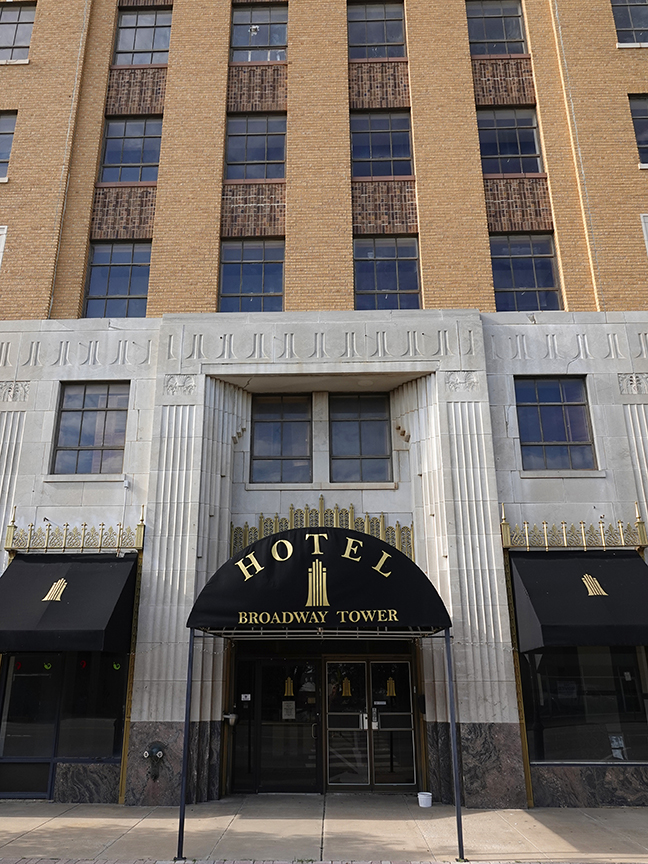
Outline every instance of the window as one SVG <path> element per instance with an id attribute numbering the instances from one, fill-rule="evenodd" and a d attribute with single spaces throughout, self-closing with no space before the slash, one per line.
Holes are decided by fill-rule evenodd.
<path id="1" fill-rule="evenodd" d="M 410 118 L 408 113 L 393 113 L 351 114 L 352 161 L 352 174 L 354 178 L 373 176 L 412 176 L 412 160 L 410 134 Z"/>
<path id="2" fill-rule="evenodd" d="M 0 112 L 0 178 L 7 178 L 8 170 L 8 165 L 12 146 L 17 114 L 14 112 Z"/>
<path id="3" fill-rule="evenodd" d="M 250 239 L 239 241 L 224 241 L 221 247 L 220 312 L 267 312 L 282 311 L 283 295 L 284 240 L 275 240 Z"/>
<path id="4" fill-rule="evenodd" d="M 526 52 L 523 28 L 521 7 L 519 0 L 469 0 L 466 4 L 471 55 L 502 55 L 521 54 Z"/>
<path id="5" fill-rule="evenodd" d="M 595 462 L 584 379 L 573 377 L 543 378 L 516 378 L 515 385 L 523 470 L 568 469 L 595 469 Z"/>
<path id="6" fill-rule="evenodd" d="M 172 14 L 170 10 L 159 11 L 147 10 L 120 11 L 119 17 L 114 64 L 120 66 L 160 64 L 167 64 Z"/>
<path id="7" fill-rule="evenodd" d="M 241 9 L 234 9 L 232 17 L 231 61 L 236 62 L 261 62 L 286 60 L 288 10 L 286 6 L 254 6 Z"/>
<path id="8" fill-rule="evenodd" d="M 83 474 L 118 473 L 122 471 L 129 392 L 129 383 L 68 383 L 63 385 L 54 459 L 53 474 Z"/>
<path id="9" fill-rule="evenodd" d="M 550 235 L 504 235 L 490 237 L 491 258 L 497 311 L 527 311 L 554 310 L 560 308 L 559 294 L 556 288 L 553 239 Z"/>
<path id="10" fill-rule="evenodd" d="M 252 432 L 251 483 L 311 483 L 311 397 L 304 395 L 259 395 L 252 398 Z"/>
<path id="11" fill-rule="evenodd" d="M 151 247 L 150 241 L 139 243 L 92 243 L 90 262 L 85 317 L 91 318 L 132 317 L 145 317 L 148 291 Z"/>
<path id="12" fill-rule="evenodd" d="M 331 394 L 329 398 L 330 447 L 331 482 L 378 482 L 391 480 L 391 454 L 389 396 L 385 394 Z"/>
<path id="13" fill-rule="evenodd" d="M 227 124 L 227 179 L 279 179 L 285 177 L 285 147 L 286 117 L 274 115 L 249 115 L 229 118 Z"/>
<path id="14" fill-rule="evenodd" d="M 0 61 L 24 60 L 28 58 L 30 42 L 35 14 L 36 5 L 17 5 L 1 4 L 0 9 Z"/>
<path id="15" fill-rule="evenodd" d="M 506 174 L 538 173 L 542 171 L 536 116 L 533 109 L 499 109 L 497 110 L 478 110 L 477 115 L 483 174 Z"/>
<path id="16" fill-rule="evenodd" d="M 648 689 L 646 648 L 625 646 L 543 648 L 541 652 L 520 653 L 521 678 L 530 761 L 593 761 L 608 764 L 618 761 L 648 761 L 648 724 L 646 718 L 644 695 Z"/>
<path id="17" fill-rule="evenodd" d="M 617 32 L 617 42 L 622 43 L 648 43 L 648 0 L 612 0 L 612 6 Z"/>
<path id="18" fill-rule="evenodd" d="M 648 164 L 648 97 L 644 96 L 642 97 L 631 97 L 629 101 L 639 155 L 640 164 Z"/>
<path id="19" fill-rule="evenodd" d="M 418 243 L 415 237 L 363 237 L 354 240 L 354 261 L 355 305 L 356 309 L 419 309 Z"/>
<path id="20" fill-rule="evenodd" d="M 347 6 L 348 23 L 349 59 L 397 58 L 405 56 L 404 12 L 402 3 L 354 4 Z"/>
<path id="21" fill-rule="evenodd" d="M 7 226 L 0 226 L 0 264 L 1 266 L 3 256 L 6 238 L 7 232 Z"/>
<path id="22" fill-rule="evenodd" d="M 162 118 L 156 117 L 151 118 L 135 117 L 137 118 L 108 120 L 106 124 L 104 153 L 101 177 L 101 182 L 136 182 L 157 181 L 162 128 Z"/>

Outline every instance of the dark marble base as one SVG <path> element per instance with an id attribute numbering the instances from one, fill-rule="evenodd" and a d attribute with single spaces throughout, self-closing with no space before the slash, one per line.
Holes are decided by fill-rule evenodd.
<path id="1" fill-rule="evenodd" d="M 611 806 L 648 806 L 648 765 L 626 765 L 620 763 L 605 765 L 532 765 L 531 770 L 534 804 L 538 807 L 588 807 Z"/>
<path id="2" fill-rule="evenodd" d="M 525 808 L 527 804 L 519 725 L 515 724 L 473 724 L 459 724 L 458 732 L 460 768 L 463 804 L 471 808 Z M 454 801 L 449 727 L 448 723 L 429 723 L 428 728 L 428 738 L 430 777 L 430 788 L 434 800 L 450 803 Z"/>
<path id="3" fill-rule="evenodd" d="M 180 794 L 184 724 L 177 722 L 133 722 L 130 728 L 125 801 L 126 805 L 158 805 L 177 806 L 180 802 Z M 187 793 L 187 803 L 194 803 L 219 798 L 220 757 L 220 721 L 190 723 L 190 754 Z M 152 742 L 159 742 L 165 755 L 155 766 L 142 755 Z"/>
<path id="4" fill-rule="evenodd" d="M 120 764 L 58 763 L 55 767 L 55 773 L 53 797 L 54 801 L 66 803 L 118 803 L 120 771 Z"/>

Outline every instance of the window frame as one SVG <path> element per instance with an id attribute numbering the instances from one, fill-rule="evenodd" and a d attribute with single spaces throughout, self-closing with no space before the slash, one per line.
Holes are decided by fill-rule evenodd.
<path id="1" fill-rule="evenodd" d="M 544 173 L 537 112 L 535 108 L 497 107 L 499 108 L 477 108 L 477 125 L 483 177 L 539 176 Z M 533 130 L 534 146 L 534 153 L 524 153 L 519 131 Z M 508 130 L 514 130 L 517 143 L 517 152 L 506 153 L 501 151 L 506 144 Z M 484 147 L 494 145 L 484 140 L 488 133 L 494 133 L 498 152 L 494 155 L 484 155 Z M 519 166 L 512 166 L 510 170 L 501 170 L 506 167 L 505 163 L 514 159 L 519 162 Z M 531 115 L 531 123 L 518 125 L 518 116 L 523 120 L 525 115 Z M 502 123 L 508 119 L 515 119 L 515 125 L 497 125 L 498 119 L 499 114 Z M 480 125 L 488 115 L 492 115 L 493 126 Z M 534 160 L 535 164 L 534 170 L 528 170 L 530 166 L 524 164 L 526 160 Z M 512 118 L 503 117 L 507 114 L 513 115 Z M 494 165 L 499 171 L 490 170 Z M 498 132 L 504 133 L 501 137 Z"/>
<path id="2" fill-rule="evenodd" d="M 499 312 L 557 311 L 562 309 L 562 298 L 559 283 L 554 239 L 552 234 L 523 234 L 510 233 L 506 234 L 491 234 L 489 239 L 496 309 Z M 531 260 L 536 285 L 525 287 L 497 288 L 496 279 L 495 261 L 510 261 L 511 282 L 515 282 L 516 273 L 513 261 L 525 259 Z M 550 260 L 553 286 L 549 287 L 540 287 L 537 283 L 538 272 L 535 261 Z M 511 246 L 516 242 L 520 244 L 526 240 L 530 241 L 531 249 L 530 254 L 511 254 Z M 506 240 L 509 248 L 509 255 L 494 255 L 492 244 Z M 541 293 L 554 294 L 556 298 L 556 306 L 541 306 L 539 297 Z M 527 307 L 520 307 L 519 302 L 519 296 L 526 294 L 536 294 L 536 303 Z M 505 295 L 511 295 L 515 301 L 515 308 L 500 308 L 497 300 Z M 543 241 L 549 241 L 551 248 L 551 253 L 535 252 L 533 246 L 534 242 L 538 243 Z"/>
<path id="3" fill-rule="evenodd" d="M 474 6 L 479 3 L 483 12 L 483 3 L 501 2 L 501 0 L 466 0 L 466 11 L 470 52 L 472 60 L 489 57 L 513 57 L 528 56 L 528 51 L 524 23 L 524 17 L 520 0 L 516 0 L 520 14 L 515 16 L 509 15 L 468 15 L 469 7 Z M 519 39 L 507 37 L 504 32 L 504 39 L 473 39 L 470 34 L 470 20 L 481 20 L 486 22 L 489 18 L 502 20 L 511 19 L 519 19 L 520 31 L 521 35 Z M 477 52 L 473 51 L 473 46 L 493 44 L 493 43 L 504 42 L 508 48 L 509 43 L 521 45 L 522 51 L 493 52 L 489 51 Z M 506 23 L 502 29 L 506 31 Z M 484 23 L 484 37 L 486 28 Z"/>
<path id="4" fill-rule="evenodd" d="M 252 4 L 238 8 L 233 4 L 230 29 L 230 63 L 245 65 L 263 63 L 285 63 L 287 59 L 288 4 L 283 3 Z M 235 22 L 234 19 L 237 14 L 241 15 L 250 12 L 249 32 L 255 25 L 262 26 L 267 25 L 269 29 L 267 47 L 263 46 L 258 49 L 256 53 L 263 53 L 269 55 L 274 52 L 278 54 L 283 53 L 283 57 L 272 58 L 268 56 L 264 58 L 238 58 L 234 56 L 235 52 L 245 53 L 246 49 L 242 46 L 234 46 L 235 27 L 246 27 L 245 23 Z M 253 22 L 254 12 L 267 12 L 272 20 L 272 13 L 280 9 L 285 11 L 285 21 Z M 271 40 L 272 25 L 280 26 L 285 24 L 286 31 L 286 40 L 274 47 Z M 255 49 L 251 45 L 247 50 L 248 54 L 255 53 Z"/>
<path id="5" fill-rule="evenodd" d="M 328 392 L 329 456 L 329 483 L 337 485 L 347 483 L 389 483 L 393 482 L 394 471 L 393 466 L 393 454 L 394 450 L 392 437 L 391 408 L 390 392 L 363 393 L 353 392 Z M 334 424 L 353 423 L 359 423 L 358 435 L 359 453 L 334 455 Z M 380 454 L 363 454 L 362 423 L 380 423 L 385 426 L 386 436 L 386 451 Z M 357 400 L 359 405 L 358 417 L 346 419 L 333 417 L 332 404 L 336 399 L 343 400 Z M 364 461 L 370 463 L 379 461 L 386 462 L 388 466 L 388 477 L 367 480 L 363 478 Z M 363 417 L 361 409 L 362 401 L 371 399 L 376 400 L 384 400 L 386 417 L 375 417 L 367 416 Z M 360 477 L 334 479 L 336 463 L 340 465 L 353 461 L 360 461 Z"/>
<path id="6" fill-rule="evenodd" d="M 13 128 L 10 130 L 4 130 L 0 128 L 0 141 L 4 137 L 10 138 L 10 142 L 6 159 L 0 159 L 0 182 L 7 182 L 9 174 L 9 167 L 17 122 L 17 111 L 0 111 L 0 121 L 6 117 L 13 117 Z"/>
<path id="7" fill-rule="evenodd" d="M 308 393 L 252 393 L 251 409 L 249 463 L 248 482 L 252 488 L 257 488 L 261 485 L 312 485 L 313 478 L 313 393 Z M 280 438 L 281 452 L 280 456 L 255 456 L 255 437 L 256 425 L 265 423 L 280 423 L 281 434 Z M 291 422 L 306 425 L 308 430 L 307 439 L 308 456 L 283 455 L 284 437 L 284 425 Z M 278 400 L 281 407 L 281 417 L 266 420 L 260 419 L 255 415 L 255 403 L 264 400 Z M 309 480 L 283 479 L 284 463 L 291 461 L 298 462 L 308 460 Z M 280 480 L 255 479 L 255 462 L 278 462 L 280 466 Z M 308 419 L 293 419 L 283 416 L 283 406 L 290 400 L 300 400 L 308 404 Z"/>
<path id="8" fill-rule="evenodd" d="M 0 226 L 0 266 L 1 268 L 8 230 L 8 226 Z"/>
<path id="9" fill-rule="evenodd" d="M 86 286 L 84 304 L 84 318 L 100 319 L 111 318 L 142 318 L 146 316 L 150 270 L 150 261 L 152 241 L 148 240 L 128 240 L 126 241 L 92 241 L 90 245 L 86 279 Z M 109 293 L 110 275 L 113 267 L 129 267 L 128 286 L 128 294 Z M 91 294 L 90 290 L 92 286 L 94 268 L 107 267 L 109 271 L 106 281 L 106 294 Z M 146 293 L 138 294 L 131 293 L 133 268 L 143 268 L 147 269 Z M 131 246 L 131 262 L 112 261 L 115 248 L 124 248 Z M 106 310 L 112 301 L 126 302 L 126 315 L 106 314 Z M 93 262 L 94 255 L 100 247 L 111 247 L 109 263 Z M 103 300 L 104 304 L 104 315 L 88 315 L 89 304 Z M 137 246 L 148 248 L 148 262 L 134 260 Z M 144 300 L 144 307 L 139 314 L 129 315 L 128 312 L 132 301 L 141 301 Z"/>
<path id="10" fill-rule="evenodd" d="M 10 10 L 19 10 L 19 17 L 17 22 L 15 22 L 16 27 L 14 35 L 14 41 L 9 45 L 3 45 L 0 49 L 0 54 L 5 51 L 11 50 L 11 57 L 0 57 L 0 64 L 25 64 L 29 62 L 29 53 L 35 20 L 37 3 L 2 3 L 0 6 L 0 29 L 14 22 L 2 23 L 3 11 L 5 14 Z M 17 44 L 16 39 L 19 27 L 27 24 L 31 25 L 29 29 L 29 38 L 26 44 Z M 21 21 L 20 18 L 24 9 L 33 9 L 33 15 L 31 21 Z M 24 52 L 24 56 L 17 57 L 13 56 L 15 51 Z"/>
<path id="11" fill-rule="evenodd" d="M 137 185 L 143 183 L 147 185 L 156 185 L 159 168 L 161 140 L 163 128 L 163 115 L 127 115 L 125 116 L 110 116 L 105 119 L 102 147 L 102 155 L 100 169 L 100 184 L 119 185 Z M 127 140 L 141 140 L 142 144 L 140 150 L 141 158 L 139 162 L 107 162 L 108 141 L 121 141 L 121 159 L 123 160 L 125 145 Z M 158 152 L 157 161 L 149 160 L 144 160 L 146 143 L 147 139 L 158 141 L 157 148 Z M 141 135 L 127 135 L 128 124 L 143 123 L 144 129 Z M 124 133 L 120 136 L 108 134 L 112 124 L 124 124 Z M 122 172 L 129 169 L 138 171 L 138 179 L 122 179 Z M 146 135 L 149 123 L 159 123 L 159 133 Z M 118 179 L 105 179 L 105 172 L 118 170 Z M 143 171 L 155 176 L 142 179 Z"/>
<path id="12" fill-rule="evenodd" d="M 159 14 L 172 16 L 172 6 L 165 7 L 151 6 L 144 7 L 119 7 L 114 42 L 114 48 L 112 56 L 112 66 L 116 68 L 127 68 L 135 66 L 168 66 L 169 45 L 161 51 L 154 51 L 153 46 L 155 41 L 157 29 L 163 30 L 168 28 L 169 34 L 168 44 L 170 40 L 172 22 L 168 24 L 157 25 L 157 18 Z M 120 33 L 122 29 L 134 29 L 136 35 L 138 29 L 153 29 L 154 33 L 151 50 L 138 52 L 134 50 L 119 51 Z M 137 22 L 134 28 L 129 27 L 123 28 L 121 23 L 123 15 L 134 15 L 139 16 L 140 14 L 147 15 L 155 15 L 156 21 L 152 28 L 144 27 L 138 28 Z M 118 62 L 119 55 L 124 54 L 136 55 L 140 53 L 151 54 L 151 60 L 147 63 L 138 62 L 122 63 Z M 166 54 L 166 60 L 153 60 L 153 54 Z"/>
<path id="13" fill-rule="evenodd" d="M 570 473 L 575 472 L 596 472 L 598 468 L 595 439 L 588 395 L 587 376 L 581 375 L 540 375 L 532 376 L 514 376 L 514 395 L 522 471 L 545 473 L 555 471 Z M 544 437 L 542 407 L 549 409 L 561 407 L 562 419 L 565 437 L 551 441 L 551 437 Z M 540 439 L 523 438 L 523 428 L 528 421 L 524 420 L 519 408 L 536 408 L 538 428 L 540 432 Z M 569 407 L 580 408 L 588 434 L 587 438 L 570 437 L 573 422 L 568 411 Z M 553 382 L 558 382 L 562 398 L 560 402 L 553 400 L 541 400 L 538 393 L 538 381 L 547 385 Z M 534 402 L 520 400 L 518 394 L 518 383 L 522 384 L 533 381 L 536 398 Z M 571 382 L 579 382 L 582 387 L 583 398 L 579 400 L 565 399 L 563 387 Z M 547 464 L 547 455 L 553 450 L 556 454 L 558 446 L 567 449 L 568 464 Z M 544 467 L 525 462 L 525 448 L 542 449 Z M 588 447 L 591 458 L 591 465 L 573 465 L 572 449 L 584 450 Z"/>
<path id="14" fill-rule="evenodd" d="M 60 389 L 52 451 L 51 468 L 51 476 L 86 476 L 90 477 L 107 476 L 123 473 L 132 390 L 130 381 L 102 381 L 73 380 L 60 382 Z M 79 426 L 79 440 L 84 415 L 91 412 L 120 413 L 125 414 L 124 423 L 123 444 L 119 446 L 105 444 L 105 432 L 107 416 L 104 421 L 101 445 L 92 445 L 84 446 L 80 444 L 73 446 L 59 444 L 64 412 L 80 412 L 82 416 Z M 106 407 L 85 408 L 85 401 L 87 389 L 84 389 L 82 407 L 65 408 L 66 388 L 79 386 L 86 388 L 96 386 L 103 386 L 107 387 L 106 396 Z M 111 386 L 128 386 L 127 406 L 123 408 L 112 408 L 107 405 Z M 97 452 L 101 453 L 99 470 L 79 471 L 79 455 L 84 452 Z M 122 455 L 120 469 L 102 472 L 104 453 L 108 451 L 120 451 Z M 57 470 L 57 461 L 58 453 L 76 452 L 75 471 Z"/>
<path id="15" fill-rule="evenodd" d="M 347 7 L 347 34 L 348 56 L 350 62 L 361 62 L 369 60 L 375 60 L 385 62 L 389 62 L 393 60 L 400 61 L 407 59 L 407 39 L 404 8 L 403 2 L 381 2 L 373 4 L 360 2 L 348 2 Z M 394 21 L 401 20 L 402 30 L 402 40 L 391 41 L 387 40 L 385 31 L 385 40 L 381 42 L 370 42 L 366 40 L 362 42 L 351 43 L 351 24 L 365 23 L 365 34 L 368 21 L 382 21 L 386 22 L 389 20 Z M 401 14 L 400 18 L 387 18 L 386 11 L 382 18 L 367 19 L 366 14 L 367 7 L 375 7 L 400 6 Z M 350 9 L 365 7 L 365 18 L 350 19 Z M 373 46 L 386 48 L 384 56 L 378 55 L 370 56 L 369 52 Z M 388 54 L 391 45 L 402 46 L 402 53 Z M 352 56 L 352 50 L 365 49 L 365 56 Z"/>
<path id="16" fill-rule="evenodd" d="M 253 113 L 249 112 L 241 114 L 228 114 L 227 118 L 225 136 L 225 182 L 247 181 L 252 182 L 285 182 L 287 116 L 285 112 L 274 113 L 270 112 Z M 232 142 L 233 138 L 244 138 L 245 160 L 230 161 Z M 264 138 L 264 159 L 248 159 L 248 151 L 250 144 Z M 282 139 L 281 147 L 283 151 L 282 159 L 269 159 L 269 137 Z M 266 125 L 265 131 L 249 131 L 249 124 L 264 121 Z M 270 121 L 283 121 L 283 129 L 274 130 L 269 128 Z M 263 167 L 263 176 L 248 176 L 248 172 L 254 173 L 253 169 Z M 244 121 L 246 125 L 244 131 L 233 129 L 234 124 Z M 269 177 L 268 173 L 270 166 L 276 166 L 271 172 Z M 235 176 L 240 170 L 243 176 Z"/>
<path id="17" fill-rule="evenodd" d="M 351 176 L 353 181 L 393 180 L 414 179 L 414 158 L 413 154 L 411 114 L 408 110 L 382 110 L 378 111 L 350 112 L 350 123 Z M 408 137 L 408 156 L 394 156 L 394 134 L 399 135 L 406 132 Z M 380 144 L 378 139 L 374 142 L 373 135 L 383 135 L 389 134 L 389 157 L 373 156 L 374 147 L 385 146 Z M 393 120 L 407 117 L 407 128 L 392 128 Z M 355 153 L 360 146 L 369 147 L 369 157 L 356 157 Z M 392 171 L 388 174 L 376 173 L 375 169 L 381 165 L 390 165 Z M 387 118 L 389 123 L 388 129 L 378 127 L 371 129 L 373 122 L 379 123 L 384 122 L 383 118 Z M 408 165 L 410 170 L 406 173 L 394 173 L 394 169 L 399 165 Z M 361 165 L 367 165 L 371 169 L 369 174 L 357 173 L 357 167 Z M 368 118 L 368 128 L 354 128 L 354 124 L 359 125 L 364 118 Z M 367 144 L 361 143 L 357 136 L 369 136 Z"/>
<path id="18" fill-rule="evenodd" d="M 218 308 L 223 314 L 236 313 L 279 312 L 283 311 L 285 279 L 285 238 L 256 237 L 254 238 L 225 238 L 221 240 L 219 274 Z M 243 291 L 244 283 L 244 269 L 246 262 L 250 265 L 261 265 L 261 291 L 255 292 Z M 239 292 L 223 292 L 225 266 L 240 264 Z M 273 265 L 281 263 L 281 292 L 265 291 L 266 278 L 269 265 Z M 245 245 L 252 246 L 263 245 L 263 259 L 245 258 Z M 239 260 L 226 260 L 224 252 L 226 247 L 241 246 L 241 251 Z M 266 249 L 281 247 L 281 257 L 273 258 L 266 257 Z M 260 309 L 248 308 L 243 308 L 243 303 L 246 298 L 251 301 L 255 298 L 261 300 L 260 304 L 249 303 L 250 307 L 256 305 L 260 305 Z M 223 306 L 232 305 L 225 302 L 237 298 L 239 309 L 228 309 Z M 266 305 L 265 300 L 271 301 Z M 274 305 L 280 308 L 271 308 Z"/>
<path id="19" fill-rule="evenodd" d="M 648 95 L 644 94 L 629 94 L 629 105 L 639 159 L 639 165 L 644 168 L 648 168 Z M 636 103 L 643 103 L 643 117 L 634 113 L 640 106 Z M 645 143 L 640 143 L 640 136 L 645 136 Z M 645 128 L 638 128 L 638 124 Z"/>
<path id="20" fill-rule="evenodd" d="M 611 0 L 611 6 L 616 33 L 618 46 L 644 46 L 648 45 L 648 23 L 642 27 L 633 27 L 632 16 L 629 9 L 634 6 L 645 9 L 648 4 L 646 0 L 616 0 Z M 627 9 L 631 25 L 628 27 L 620 27 L 615 9 Z M 645 34 L 646 39 L 639 39 L 625 40 L 621 38 L 621 33 L 632 33 L 634 37 L 638 33 Z M 646 14 L 648 18 L 648 8 Z"/>
<path id="21" fill-rule="evenodd" d="M 417 235 L 359 235 L 353 238 L 354 288 L 354 308 L 361 311 L 383 309 L 420 309 L 421 288 L 419 247 Z M 388 291 L 378 289 L 380 274 L 377 266 L 380 261 L 395 261 L 396 287 Z M 399 262 L 415 261 L 416 269 L 416 291 L 405 289 L 401 290 L 399 286 L 400 274 Z M 360 261 L 372 261 L 374 265 L 374 290 L 358 291 Z M 390 257 L 384 256 L 380 257 L 376 256 L 376 241 L 390 241 L 394 241 L 394 255 Z M 416 253 L 414 257 L 404 255 L 400 258 L 398 253 L 400 246 L 413 241 L 415 245 Z M 374 253 L 367 257 L 361 257 L 357 255 L 358 245 L 372 241 Z M 401 305 L 401 300 L 407 297 L 416 297 L 416 305 Z M 359 298 L 373 298 L 374 306 L 359 305 Z M 394 297 L 397 301 L 396 305 L 380 305 L 380 300 Z"/>

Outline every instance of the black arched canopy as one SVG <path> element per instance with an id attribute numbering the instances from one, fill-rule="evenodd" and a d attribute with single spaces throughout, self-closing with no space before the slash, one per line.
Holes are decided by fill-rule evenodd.
<path id="1" fill-rule="evenodd" d="M 187 622 L 188 627 L 224 635 L 240 635 L 281 631 L 291 634 L 323 635 L 353 630 L 423 635 L 451 627 L 449 615 L 436 589 L 416 564 L 395 548 L 370 535 L 345 529 L 316 527 L 289 530 L 263 538 L 240 552 L 220 567 L 198 596 Z"/>

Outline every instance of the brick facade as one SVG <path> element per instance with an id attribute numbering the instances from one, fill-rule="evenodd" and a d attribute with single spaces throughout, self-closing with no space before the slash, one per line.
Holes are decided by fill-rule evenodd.
<path id="1" fill-rule="evenodd" d="M 550 195 L 546 178 L 526 177 L 528 178 L 484 178 L 484 184 L 489 232 L 497 233 L 544 231 L 553 231 L 553 224 Z"/>
<path id="2" fill-rule="evenodd" d="M 227 97 L 227 112 L 279 111 L 285 112 L 287 105 L 287 64 L 267 64 L 256 65 L 250 64 L 231 65 L 229 69 Z"/>
<path id="3" fill-rule="evenodd" d="M 473 58 L 472 65 L 475 95 L 476 106 L 505 105 L 534 105 L 536 101 L 531 62 L 530 57 L 485 58 Z"/>
<path id="4" fill-rule="evenodd" d="M 285 183 L 233 183 L 223 185 L 221 228 L 221 236 L 226 237 L 283 236 L 285 232 Z"/>
<path id="5" fill-rule="evenodd" d="M 111 69 L 109 77 L 105 111 L 107 116 L 117 115 L 163 114 L 167 68 L 120 67 Z"/>
<path id="6" fill-rule="evenodd" d="M 155 213 L 156 187 L 143 187 L 118 186 L 96 188 L 92 219 L 91 236 L 92 240 L 114 240 L 121 239 L 128 240 L 152 238 Z"/>
<path id="7" fill-rule="evenodd" d="M 415 180 L 391 181 L 362 181 L 354 180 L 352 184 L 353 219 L 353 234 L 383 234 L 388 235 L 418 233 L 418 227 Z"/>
<path id="8" fill-rule="evenodd" d="M 351 110 L 367 109 L 406 108 L 410 106 L 409 82 L 407 62 L 374 62 L 349 62 L 349 102 Z"/>

